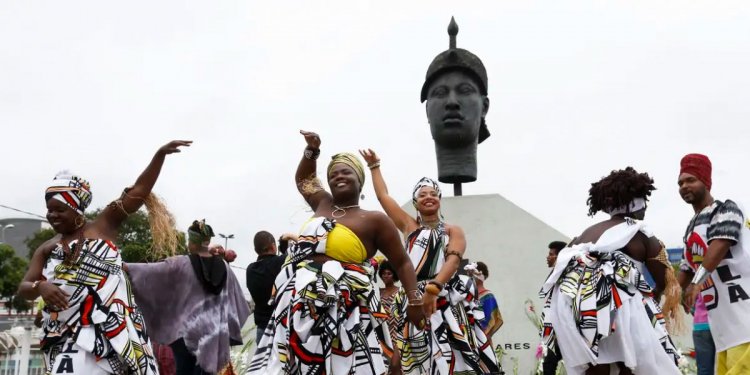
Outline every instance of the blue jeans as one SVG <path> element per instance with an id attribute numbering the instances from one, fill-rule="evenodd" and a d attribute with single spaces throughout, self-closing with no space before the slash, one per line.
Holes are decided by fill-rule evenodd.
<path id="1" fill-rule="evenodd" d="M 714 375 L 716 351 L 715 345 L 710 330 L 701 330 L 699 331 L 693 331 L 693 339 L 696 353 L 697 375 Z"/>

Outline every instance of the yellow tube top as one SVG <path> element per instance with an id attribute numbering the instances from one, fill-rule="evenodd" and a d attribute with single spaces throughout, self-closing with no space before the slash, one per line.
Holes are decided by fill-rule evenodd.
<path id="1" fill-rule="evenodd" d="M 332 230 L 328 234 L 325 251 L 327 256 L 342 262 L 349 263 L 363 263 L 367 258 L 367 252 L 365 246 L 354 232 L 347 227 L 337 222 Z"/>
<path id="2" fill-rule="evenodd" d="M 331 230 L 326 232 L 321 225 L 325 221 L 329 220 L 322 217 L 311 217 L 303 226 L 301 230 L 300 241 L 304 241 L 308 237 L 316 242 L 325 239 L 325 248 L 315 249 L 316 253 L 324 254 L 338 261 L 348 263 L 363 263 L 367 258 L 367 251 L 364 245 L 355 233 L 351 229 L 340 223 L 336 222 Z M 305 235 L 305 233 L 316 233 L 311 235 Z M 310 228 L 314 226 L 317 228 Z"/>

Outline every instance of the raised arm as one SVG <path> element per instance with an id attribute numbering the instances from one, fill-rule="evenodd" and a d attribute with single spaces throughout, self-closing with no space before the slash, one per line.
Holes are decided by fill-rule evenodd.
<path id="1" fill-rule="evenodd" d="M 366 161 L 371 172 L 373 185 L 377 198 L 388 217 L 394 222 L 396 226 L 402 233 L 406 233 L 410 232 L 410 226 L 417 226 L 416 220 L 409 215 L 388 193 L 388 189 L 381 172 L 380 165 L 380 159 L 372 149 L 358 151 Z"/>
<path id="2" fill-rule="evenodd" d="M 465 235 L 461 227 L 453 225 L 446 229 L 449 231 L 450 241 L 445 253 L 445 260 L 443 265 L 438 273 L 432 281 L 438 283 L 440 290 L 449 281 L 458 269 L 466 248 L 466 242 Z M 435 312 L 436 308 L 437 295 L 426 292 L 424 297 L 425 311 L 428 316 Z"/>
<path id="3" fill-rule="evenodd" d="M 102 212 L 100 216 L 106 224 L 110 230 L 116 231 L 128 215 L 136 211 L 143 205 L 145 200 L 151 192 L 158 178 L 166 156 L 173 153 L 177 153 L 181 152 L 180 147 L 189 147 L 193 141 L 175 140 L 159 148 L 146 168 L 140 175 L 135 182 L 133 186 L 125 190 L 120 198 L 105 208 Z"/>
<path id="4" fill-rule="evenodd" d="M 394 267 L 403 287 L 407 292 L 409 302 L 407 314 L 410 322 L 419 327 L 423 324 L 424 315 L 422 302 L 419 298 L 418 293 L 415 269 L 406 253 L 404 249 L 398 232 L 392 221 L 383 214 L 377 214 L 376 246 L 386 257 Z"/>
<path id="5" fill-rule="evenodd" d="M 332 197 L 323 187 L 322 182 L 316 177 L 317 167 L 317 159 L 320 153 L 320 148 L 321 140 L 317 133 L 300 130 L 300 134 L 303 135 L 307 144 L 305 151 L 296 171 L 295 178 L 296 185 L 300 193 L 314 211 L 316 211 L 321 202 L 332 202 Z"/>

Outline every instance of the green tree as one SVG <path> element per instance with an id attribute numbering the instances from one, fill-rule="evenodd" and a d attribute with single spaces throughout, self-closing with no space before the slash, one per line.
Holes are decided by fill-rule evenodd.
<path id="1" fill-rule="evenodd" d="M 53 238 L 56 234 L 54 230 L 50 228 L 42 229 L 38 231 L 33 235 L 25 240 L 24 242 L 29 250 L 28 255 L 29 260 L 33 258 L 33 255 L 36 249 L 47 241 Z"/>
<path id="2" fill-rule="evenodd" d="M 32 303 L 30 302 L 25 299 L 18 296 L 13 296 L 12 298 L 11 305 L 16 311 L 18 313 L 25 313 L 32 309 Z"/>
<path id="3" fill-rule="evenodd" d="M 23 279 L 28 263 L 26 259 L 17 256 L 15 250 L 9 244 L 0 244 L 0 297 L 5 300 L 8 307 L 12 306 L 13 298 L 17 290 L 20 283 Z"/>

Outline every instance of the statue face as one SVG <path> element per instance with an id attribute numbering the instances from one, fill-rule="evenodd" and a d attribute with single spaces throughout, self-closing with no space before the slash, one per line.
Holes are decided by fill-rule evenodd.
<path id="1" fill-rule="evenodd" d="M 429 87 L 426 104 L 426 112 L 432 135 L 435 142 L 445 147 L 452 148 L 462 148 L 477 143 L 481 120 L 487 111 L 489 102 L 487 98 L 481 95 L 479 88 L 471 76 L 461 71 L 448 71 L 435 78 Z"/>

